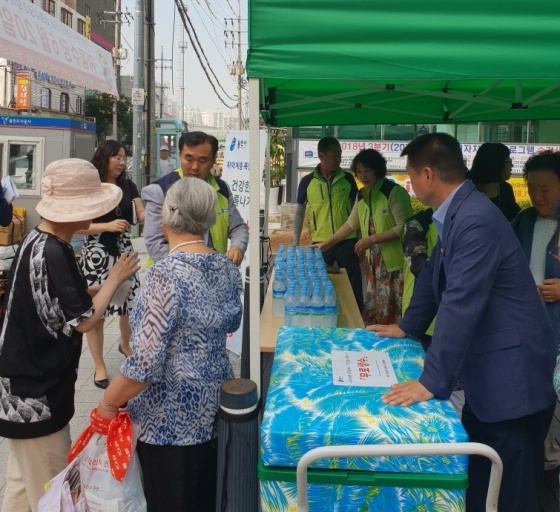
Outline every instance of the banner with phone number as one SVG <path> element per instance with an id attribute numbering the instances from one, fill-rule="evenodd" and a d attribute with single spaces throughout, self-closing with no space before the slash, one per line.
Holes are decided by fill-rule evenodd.
<path id="1" fill-rule="evenodd" d="M 114 95 L 118 95 L 111 54 L 36 5 L 26 0 L 0 0 L 0 55 L 9 60 L 37 70 L 42 71 L 77 84 Z"/>

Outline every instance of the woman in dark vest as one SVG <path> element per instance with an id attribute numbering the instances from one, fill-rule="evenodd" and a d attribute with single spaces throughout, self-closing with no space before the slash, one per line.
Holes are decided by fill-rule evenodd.
<path id="1" fill-rule="evenodd" d="M 490 199 L 502 212 L 506 218 L 510 221 L 519 213 L 520 207 L 516 203 L 512 187 L 507 181 L 511 177 L 512 163 L 509 148 L 503 144 L 499 143 L 484 143 L 480 147 L 475 155 L 469 175 L 470 178 L 479 190 L 486 194 Z"/>

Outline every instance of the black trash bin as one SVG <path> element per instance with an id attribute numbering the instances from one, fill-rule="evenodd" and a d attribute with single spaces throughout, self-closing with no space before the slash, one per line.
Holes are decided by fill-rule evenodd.
<path id="1" fill-rule="evenodd" d="M 217 495 L 216 512 L 225 512 L 258 511 L 258 481 L 257 474 L 258 452 L 258 417 L 260 408 L 256 385 L 253 381 L 246 379 L 233 379 L 223 383 L 220 390 L 220 408 L 218 414 L 218 457 L 217 480 Z"/>

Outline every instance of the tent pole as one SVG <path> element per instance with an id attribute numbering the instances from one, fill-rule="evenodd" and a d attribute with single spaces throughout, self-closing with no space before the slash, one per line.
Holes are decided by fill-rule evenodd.
<path id="1" fill-rule="evenodd" d="M 259 220 L 260 212 L 260 186 L 262 173 L 261 164 L 259 157 L 260 149 L 259 96 L 259 80 L 255 78 L 249 78 L 249 122 L 250 178 L 250 191 L 249 246 L 251 275 L 250 276 L 250 360 L 250 378 L 257 386 L 257 392 L 260 397 L 261 390 L 260 319 L 260 271 L 261 261 Z"/>
<path id="2" fill-rule="evenodd" d="M 263 229 L 263 236 L 268 236 L 268 229 L 269 207 L 269 200 L 271 183 L 270 154 L 271 129 L 270 125 L 267 125 L 267 140 L 265 152 L 265 161 L 264 200 L 264 211 L 265 219 Z"/>

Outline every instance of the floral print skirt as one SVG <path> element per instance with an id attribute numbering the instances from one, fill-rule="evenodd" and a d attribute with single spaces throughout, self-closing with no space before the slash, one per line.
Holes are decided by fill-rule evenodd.
<path id="1" fill-rule="evenodd" d="M 393 324 L 397 323 L 401 320 L 402 314 L 403 274 L 402 270 L 388 272 L 384 262 L 381 256 L 381 251 L 376 243 L 370 250 L 370 261 L 368 267 L 367 285 L 364 303 L 363 319 L 366 325 L 375 324 Z"/>

